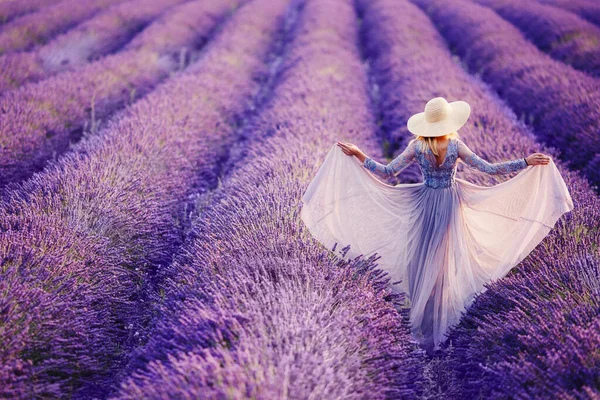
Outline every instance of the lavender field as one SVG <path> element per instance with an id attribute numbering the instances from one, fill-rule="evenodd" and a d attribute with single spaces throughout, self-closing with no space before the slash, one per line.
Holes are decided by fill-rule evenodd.
<path id="1" fill-rule="evenodd" d="M 0 10 L 0 399 L 600 399 L 600 5 L 591 0 L 90 0 L 4 0 Z M 471 149 L 492 163 L 540 152 L 551 155 L 566 183 L 575 204 L 526 259 L 476 297 L 433 358 L 411 337 L 405 294 L 392 291 L 390 277 L 378 267 L 377 257 L 347 259 L 344 244 L 328 250 L 313 238 L 300 218 L 301 198 L 334 142 L 352 142 L 384 164 L 401 152 L 411 137 L 405 122 L 435 96 L 468 101 L 474 111 L 459 133 Z M 456 176 L 482 186 L 497 185 L 515 175 L 487 175 L 460 164 Z M 418 183 L 423 179 L 416 162 L 388 183 Z"/>

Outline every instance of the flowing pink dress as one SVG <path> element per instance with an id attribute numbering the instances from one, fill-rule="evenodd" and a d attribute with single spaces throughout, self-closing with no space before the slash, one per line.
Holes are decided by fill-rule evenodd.
<path id="1" fill-rule="evenodd" d="M 438 349 L 449 327 L 459 321 L 461 314 L 472 302 L 476 294 L 485 291 L 484 284 L 503 277 L 538 245 L 563 214 L 573 209 L 573 202 L 564 181 L 552 159 L 548 165 L 527 166 L 524 158 L 497 163 L 489 163 L 473 152 L 459 138 L 451 138 L 443 162 L 439 165 L 430 149 L 421 141 L 412 140 L 404 151 L 386 166 L 367 157 L 363 164 L 355 157 L 344 154 L 341 148 L 334 144 L 302 197 L 301 218 L 314 238 L 331 250 L 337 242 L 337 248 L 351 246 L 345 257 L 379 255 L 378 266 L 390 274 L 393 290 L 405 292 L 410 302 L 410 322 L 412 335 L 429 353 Z M 516 176 L 494 186 L 483 187 L 455 177 L 458 160 L 472 167 L 490 174 L 504 174 L 521 170 Z M 423 182 L 389 185 L 378 179 L 396 175 L 414 161 L 418 162 L 424 177 Z"/>

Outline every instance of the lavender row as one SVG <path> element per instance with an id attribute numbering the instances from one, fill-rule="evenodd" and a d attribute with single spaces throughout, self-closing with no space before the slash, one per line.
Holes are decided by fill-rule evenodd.
<path id="1" fill-rule="evenodd" d="M 515 111 L 522 118 L 533 127 L 536 134 L 546 144 L 560 149 L 562 158 L 574 169 L 581 170 L 588 179 L 600 189 L 600 81 L 555 60 L 540 51 L 522 36 L 520 32 L 490 9 L 465 0 L 450 0 L 442 2 L 435 0 L 412 0 L 425 10 L 448 42 L 463 60 L 471 72 L 480 74 Z"/>
<path id="2" fill-rule="evenodd" d="M 370 113 L 366 79 L 357 48 L 356 16 L 352 0 L 305 1 L 295 38 L 292 42 L 271 102 L 252 125 L 252 130 L 260 133 L 251 140 L 236 169 L 211 196 L 210 202 L 196 221 L 188 243 L 162 275 L 166 277 L 163 292 L 164 300 L 156 299 L 159 316 L 152 337 L 133 362 L 131 375 L 114 398 L 226 398 L 416 398 L 421 384 L 421 353 L 408 334 L 406 319 L 395 308 L 403 297 L 389 292 L 389 279 L 371 260 L 359 259 L 344 263 L 310 237 L 299 216 L 299 199 L 335 139 L 360 140 L 371 154 L 377 154 L 375 142 L 369 136 L 375 125 Z"/>
<path id="3" fill-rule="evenodd" d="M 536 0 L 539 2 L 562 8 L 572 12 L 593 23 L 600 26 L 600 5 L 594 0 Z"/>
<path id="4" fill-rule="evenodd" d="M 567 257 L 553 259 L 543 255 L 532 256 L 528 262 L 529 272 L 491 285 L 487 295 L 480 298 L 459 327 L 449 335 L 454 347 L 449 349 L 447 363 L 452 372 L 452 386 L 459 388 L 465 398 L 506 398 L 506 393 L 524 398 L 594 399 L 600 397 L 600 389 L 597 384 L 600 359 L 597 350 L 600 345 L 600 316 L 598 312 L 600 305 L 600 258 L 595 248 L 573 252 L 575 246 L 579 250 L 580 246 L 571 245 L 572 237 L 563 237 L 561 241 L 548 244 L 554 246 L 558 244 L 568 248 Z"/>
<path id="5" fill-rule="evenodd" d="M 0 4 L 0 24 L 3 24 L 13 19 L 22 15 L 36 11 L 41 8 L 47 6 L 54 4 L 57 0 L 30 0 L 26 1 L 18 0 L 6 0 L 4 3 Z"/>
<path id="6" fill-rule="evenodd" d="M 203 44 L 210 33 L 236 2 L 195 1 L 178 6 L 149 26 L 132 41 L 128 51 L 107 57 L 77 70 L 66 72 L 36 84 L 27 85 L 18 90 L 5 93 L 0 99 L 0 107 L 5 111 L 0 116 L 0 185 L 22 180 L 45 166 L 46 161 L 67 150 L 72 140 L 76 141 L 81 135 L 81 130 L 89 119 L 92 125 L 85 128 L 91 132 L 97 131 L 98 121 L 123 105 L 146 93 L 178 67 L 178 54 L 181 48 L 194 48 Z"/>
<path id="7" fill-rule="evenodd" d="M 263 133 L 267 135 L 272 132 L 261 132 L 252 125 L 258 114 L 272 98 L 274 88 L 283 67 L 282 60 L 287 56 L 289 39 L 295 32 L 299 5 L 292 1 L 282 21 L 281 27 L 267 60 L 267 73 L 256 77 L 261 83 L 260 89 L 255 92 L 243 113 L 237 115 L 230 124 L 235 127 L 235 138 L 230 141 L 227 151 L 214 168 L 216 172 L 214 178 L 220 180 L 226 175 L 239 166 L 249 140 L 257 140 Z M 140 348 L 146 344 L 149 336 L 152 332 L 153 326 L 161 316 L 157 306 L 164 298 L 165 280 L 168 275 L 165 271 L 173 271 L 173 268 L 159 269 L 147 278 L 138 302 L 147 322 L 137 327 L 136 334 L 138 338 L 135 344 L 138 348 L 136 352 L 144 352 Z M 182 221 L 185 239 L 189 247 L 189 237 L 187 237 L 195 219 L 204 206 L 210 202 L 214 191 L 212 186 L 190 195 L 185 206 L 186 214 Z M 134 358 L 129 360 L 129 365 L 124 365 L 113 381 L 112 391 L 119 391 L 118 383 L 125 379 L 140 361 Z M 187 251 L 185 247 L 181 247 L 178 251 L 179 256 Z"/>
<path id="8" fill-rule="evenodd" d="M 241 112 L 261 84 L 255 79 L 267 69 L 262 60 L 268 52 L 284 9 L 282 2 L 262 1 L 241 8 L 209 45 L 202 58 L 185 72 L 161 85 L 114 120 L 99 134 L 79 143 L 75 150 L 8 193 L 0 213 L 1 292 L 9 294 L 1 299 L 0 334 L 11 341 L 0 348 L 0 359 L 4 367 L 0 376 L 0 395 L 10 397 L 67 397 L 74 393 L 89 396 L 110 372 L 114 361 L 127 356 L 122 349 L 132 338 L 139 323 L 136 298 L 149 272 L 168 261 L 181 240 L 181 215 L 187 194 L 215 182 L 215 165 L 231 143 L 233 130 L 232 117 Z M 86 393 L 76 393 L 82 382 L 87 389 Z"/>
<path id="9" fill-rule="evenodd" d="M 67 30 L 91 17 L 95 14 L 112 5 L 122 2 L 124 0 L 91 0 L 87 1 L 75 0 L 65 0 L 52 6 L 46 7 L 34 13 L 20 17 L 3 26 L 0 32 L 0 56 L 12 52 L 29 50 L 50 40 L 56 35 Z"/>
<path id="10" fill-rule="evenodd" d="M 119 48 L 136 33 L 162 13 L 185 0 L 133 0 L 114 6 L 102 13 L 53 40 L 49 43 L 33 52 L 23 53 L 16 53 L 0 56 L 0 92 L 16 88 L 27 82 L 36 82 L 60 72 L 78 67 L 113 51 Z"/>
<path id="11" fill-rule="evenodd" d="M 170 9 L 163 15 L 155 20 L 141 32 L 135 36 L 122 48 L 122 52 L 137 50 L 148 50 L 176 56 L 178 61 L 182 61 L 180 56 L 182 51 L 193 52 L 203 46 L 223 16 L 232 12 L 246 0 L 231 0 L 220 3 L 193 1 L 185 0 L 185 2 Z"/>
<path id="12" fill-rule="evenodd" d="M 567 11 L 554 7 L 532 2 L 523 3 L 517 0 L 474 0 L 478 3 L 491 8 L 503 18 L 513 24 L 524 33 L 526 37 L 530 40 L 541 50 L 547 53 L 553 58 L 570 65 L 595 77 L 600 77 L 600 28 L 589 22 Z"/>
<path id="13" fill-rule="evenodd" d="M 383 120 L 404 121 L 432 97 L 443 96 L 450 100 L 466 100 L 472 107 L 472 115 L 459 133 L 466 143 L 485 159 L 495 162 L 522 157 L 536 151 L 551 155 L 566 182 L 575 204 L 574 210 L 558 221 L 553 230 L 527 258 L 504 278 L 493 283 L 472 304 L 459 324 L 449 332 L 449 339 L 444 346 L 446 358 L 440 363 L 454 373 L 453 379 L 438 382 L 439 387 L 430 388 L 433 394 L 441 387 L 447 396 L 455 398 L 490 398 L 495 386 L 505 390 L 510 381 L 510 392 L 515 398 L 528 397 L 543 398 L 548 388 L 557 392 L 583 392 L 592 379 L 591 374 L 581 372 L 588 368 L 588 362 L 598 363 L 600 359 L 595 355 L 584 361 L 573 361 L 590 346 L 600 346 L 599 336 L 590 335 L 578 344 L 571 341 L 573 331 L 583 334 L 595 317 L 592 308 L 582 302 L 587 297 L 593 305 L 600 301 L 600 293 L 587 290 L 587 296 L 581 296 L 581 290 L 594 285 L 594 281 L 588 282 L 586 276 L 596 273 L 597 265 L 581 261 L 585 254 L 595 257 L 599 256 L 600 228 L 600 201 L 581 174 L 569 170 L 562 161 L 556 159 L 559 152 L 539 144 L 526 126 L 480 81 L 469 75 L 455 62 L 443 39 L 425 14 L 416 6 L 406 1 L 387 0 L 361 1 L 364 51 L 371 60 L 373 74 L 380 89 L 381 105 L 388 108 Z M 560 353 L 571 362 L 571 368 L 582 378 L 575 387 L 563 380 L 553 379 L 563 366 L 552 366 L 551 361 L 554 353 Z M 459 164 L 457 176 L 483 186 L 508 180 L 512 175 L 492 176 L 467 168 Z M 566 313 L 574 313 L 581 309 L 580 319 L 546 319 L 544 326 L 538 323 L 540 316 L 547 316 L 548 294 L 556 296 L 562 292 L 567 298 L 552 301 Z M 396 127 L 392 135 L 398 137 L 396 150 L 401 148 L 404 141 L 399 138 L 411 136 L 405 127 Z M 532 369 L 540 354 L 545 366 L 534 374 Z M 568 286 L 562 286 L 567 268 L 572 280 Z M 525 375 L 517 373 L 522 366 L 528 371 Z M 514 311 L 514 318 L 503 318 Z"/>

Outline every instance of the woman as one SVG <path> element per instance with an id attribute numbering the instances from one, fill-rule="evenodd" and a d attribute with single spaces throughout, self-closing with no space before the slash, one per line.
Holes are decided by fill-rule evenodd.
<path id="1" fill-rule="evenodd" d="M 475 295 L 486 290 L 484 284 L 504 276 L 536 247 L 552 228 L 561 215 L 573 209 L 573 202 L 563 179 L 551 158 L 541 153 L 535 153 L 523 158 L 498 163 L 489 163 L 470 150 L 458 137 L 457 130 L 464 125 L 470 114 L 470 106 L 464 101 L 447 102 L 443 97 L 436 97 L 427 103 L 423 112 L 411 116 L 407 123 L 408 130 L 415 135 L 403 152 L 386 166 L 374 161 L 353 144 L 338 142 L 333 146 L 302 198 L 301 218 L 316 239 L 332 250 L 336 244 L 349 248 L 346 256 L 379 254 L 378 266 L 390 274 L 394 290 L 406 292 L 410 301 L 410 322 L 412 335 L 431 355 L 445 338 L 448 327 L 458 322 L 462 312 L 472 303 Z M 458 159 L 471 167 L 490 174 L 503 174 L 520 171 L 515 177 L 491 187 L 479 186 L 455 177 Z M 402 184 L 393 186 L 376 179 L 397 175 L 415 160 L 419 164 L 424 178 L 423 182 Z"/>

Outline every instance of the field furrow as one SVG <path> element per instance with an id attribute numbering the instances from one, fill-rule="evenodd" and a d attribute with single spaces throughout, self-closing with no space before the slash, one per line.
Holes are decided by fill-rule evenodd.
<path id="1" fill-rule="evenodd" d="M 20 86 L 27 82 L 36 82 L 63 71 L 76 68 L 122 47 L 133 35 L 141 30 L 148 24 L 172 7 L 187 0 L 132 0 L 112 7 L 100 14 L 53 40 L 44 46 L 31 52 L 21 52 L 0 56 L 0 93 Z"/>
<path id="2" fill-rule="evenodd" d="M 3 370 L 0 395 L 11 397 L 63 397 L 92 395 L 94 385 L 103 386 L 102 377 L 111 374 L 114 362 L 124 356 L 122 345 L 136 339 L 133 329 L 139 321 L 136 299 L 147 275 L 159 266 L 169 262 L 173 251 L 180 245 L 182 230 L 180 218 L 187 193 L 213 181 L 220 154 L 226 151 L 235 129 L 232 118 L 242 112 L 262 84 L 256 79 L 267 72 L 265 63 L 287 5 L 286 1 L 259 0 L 247 4 L 238 11 L 208 46 L 200 59 L 183 73 L 161 85 L 109 123 L 99 134 L 79 143 L 73 151 L 9 192 L 0 212 L 0 252 L 2 259 L 0 291 L 9 295 L 1 298 L 0 335 L 11 339 L 0 351 Z M 83 383 L 87 392 L 76 392 Z"/>
<path id="3" fill-rule="evenodd" d="M 227 140 L 228 149 L 222 151 L 216 164 L 212 169 L 210 178 L 202 182 L 188 193 L 186 201 L 182 208 L 182 213 L 179 221 L 183 239 L 182 246 L 176 253 L 186 251 L 184 246 L 187 242 L 192 223 L 205 205 L 210 202 L 219 181 L 236 168 L 242 159 L 249 142 L 260 139 L 262 134 L 267 135 L 271 133 L 254 129 L 252 122 L 260 111 L 270 99 L 283 65 L 281 60 L 286 57 L 290 35 L 294 35 L 299 6 L 295 3 L 288 10 L 275 43 L 268 57 L 268 65 L 264 73 L 257 75 L 255 79 L 261 82 L 261 86 L 255 91 L 243 112 L 234 116 L 230 124 L 235 127 L 233 135 Z M 170 267 L 165 269 L 153 269 L 151 273 L 147 275 L 137 297 L 137 318 L 139 322 L 134 324 L 132 328 L 136 333 L 127 344 L 130 349 L 120 364 L 122 365 L 109 383 L 113 392 L 118 390 L 118 385 L 136 364 L 137 360 L 131 360 L 130 356 L 138 352 L 138 348 L 146 344 L 150 333 L 157 317 L 157 308 L 156 304 L 162 302 L 164 280 L 168 277 L 163 271 L 171 271 Z"/>
<path id="4" fill-rule="evenodd" d="M 350 0 L 304 2 L 297 34 L 292 42 L 271 102 L 252 125 L 253 131 L 272 132 L 268 137 L 261 136 L 250 139 L 244 158 L 213 194 L 194 225 L 189 241 L 170 266 L 162 271 L 165 283 L 157 302 L 158 308 L 155 328 L 146 346 L 140 350 L 132 366 L 132 373 L 114 397 L 119 399 L 189 397 L 219 398 L 229 396 L 236 398 L 417 398 L 422 382 L 421 352 L 407 334 L 406 321 L 396 309 L 403 297 L 389 293 L 389 279 L 372 260 L 358 259 L 345 263 L 311 238 L 300 219 L 300 197 L 326 154 L 337 139 L 355 140 L 372 155 L 380 153 L 372 135 L 375 125 L 370 110 L 366 78 L 357 45 L 356 15 Z"/>
<path id="5" fill-rule="evenodd" d="M 0 24 L 4 24 L 19 16 L 39 10 L 41 8 L 55 4 L 57 0 L 30 0 L 26 1 L 18 0 L 7 0 L 0 4 Z"/>
<path id="6" fill-rule="evenodd" d="M 600 28 L 572 13 L 559 8 L 532 2 L 523 2 L 516 0 L 474 0 L 479 4 L 489 7 L 524 33 L 526 37 L 530 40 L 541 50 L 547 53 L 553 58 L 597 78 L 600 77 Z"/>
<path id="7" fill-rule="evenodd" d="M 173 399 L 407 399 L 600 399 L 600 0 L 0 0 L 0 399 L 168 400 Z M 370 158 L 394 170 L 413 135 L 406 122 L 440 97 L 470 104 L 471 113 L 457 135 L 477 155 L 436 167 L 420 154 L 400 173 L 372 181 L 380 185 L 430 185 L 431 196 L 452 177 L 481 187 L 453 200 L 459 221 L 444 209 L 423 210 L 422 223 L 404 229 L 395 203 L 374 188 L 368 192 L 390 207 L 381 223 L 396 230 L 387 239 L 377 236 L 372 203 L 346 209 L 343 202 L 363 193 L 340 171 L 338 156 L 364 172 L 357 147 L 350 158 L 337 142 L 353 143 Z M 540 186 L 540 207 L 558 207 L 518 216 L 523 198 L 508 182 L 522 172 L 502 173 L 496 164 L 511 160 L 522 167 L 525 156 L 529 170 L 552 169 L 549 192 Z M 435 352 L 425 348 L 409 322 L 447 321 L 444 304 L 459 312 Z M 419 276 L 414 290 L 428 297 L 426 275 L 432 275 L 436 299 L 411 317 L 412 301 L 402 286 L 405 263 Z M 449 248 L 415 243 L 414 229 L 445 234 L 445 220 L 469 237 Z M 481 264 L 496 258 L 514 262 L 505 273 L 456 268 L 458 258 Z M 447 110 L 426 108 L 424 125 L 441 134 Z M 381 253 L 391 243 L 410 250 L 396 254 L 398 273 Z M 306 202 L 335 209 L 312 217 Z M 534 232 L 513 232 L 511 225 L 537 225 Z M 534 152 L 552 157 L 551 166 L 531 165 L 544 162 Z M 507 190 L 494 201 L 484 194 L 493 192 Z M 355 234 L 339 229 L 340 217 Z M 507 228 L 493 236 L 504 216 Z M 413 206 L 427 204 L 417 193 Z M 444 206 L 443 196 L 430 202 Z"/>
<path id="8" fill-rule="evenodd" d="M 538 143 L 529 130 L 496 95 L 479 80 L 467 74 L 454 59 L 443 38 L 423 11 L 408 1 L 383 0 L 359 1 L 363 20 L 362 36 L 366 54 L 372 61 L 373 72 L 380 89 L 381 98 L 395 105 L 385 113 L 391 121 L 405 121 L 432 97 L 443 96 L 450 101 L 461 99 L 470 103 L 473 115 L 458 133 L 468 146 L 492 163 L 523 157 L 536 151 L 552 155 L 566 182 L 575 204 L 574 210 L 558 221 L 554 228 L 533 252 L 508 274 L 483 289 L 455 329 L 451 329 L 441 357 L 434 359 L 429 369 L 439 380 L 429 391 L 432 396 L 442 390 L 445 398 L 503 398 L 510 392 L 516 399 L 535 392 L 539 398 L 550 397 L 551 390 L 576 396 L 593 384 L 592 366 L 597 366 L 600 359 L 587 351 L 600 345 L 600 340 L 592 334 L 580 340 L 597 322 L 597 312 L 600 301 L 598 263 L 600 256 L 600 200 L 580 174 L 569 170 L 563 162 L 557 159 L 557 152 Z M 510 175 L 490 176 L 460 165 L 456 175 L 485 187 L 510 179 Z M 410 133 L 404 127 L 394 129 L 395 152 L 402 150 Z M 569 361 L 587 353 L 581 365 L 569 367 Z M 562 373 L 574 382 L 577 376 L 582 379 L 576 385 L 557 378 Z M 558 310 L 578 318 L 557 318 Z"/>
<path id="9" fill-rule="evenodd" d="M 580 170 L 600 192 L 600 85 L 598 80 L 555 60 L 535 47 L 514 27 L 489 8 L 463 0 L 412 0 L 425 10 L 451 47 L 452 51 L 458 54 L 471 72 L 481 76 L 515 111 L 519 118 L 529 124 L 542 142 L 560 150 L 561 158 L 574 169 Z"/>
<path id="10" fill-rule="evenodd" d="M 583 18 L 599 26 L 600 26 L 600 4 L 594 0 L 537 0 L 538 2 L 562 8 L 577 14 Z"/>
<path id="11" fill-rule="evenodd" d="M 17 90 L 6 93 L 0 97 L 0 108 L 4 111 L 0 116 L 0 186 L 25 179 L 45 167 L 47 161 L 68 150 L 72 142 L 78 141 L 84 134 L 97 132 L 102 119 L 152 90 L 158 83 L 187 64 L 181 62 L 181 51 L 186 49 L 190 53 L 204 45 L 220 22 L 240 1 L 234 0 L 227 2 L 211 0 L 207 1 L 195 1 L 177 6 L 142 32 L 126 47 L 126 51 L 100 60 L 77 70 L 69 71 L 35 84 L 29 84 Z"/>
<path id="12" fill-rule="evenodd" d="M 17 51 L 26 51 L 46 43 L 56 35 L 66 31 L 112 5 L 120 3 L 125 0 L 91 0 L 87 1 L 75 0 L 65 0 L 53 5 L 15 19 L 1 27 L 0 34 L 0 56 Z M 22 4 L 27 3 L 21 0 Z"/>

